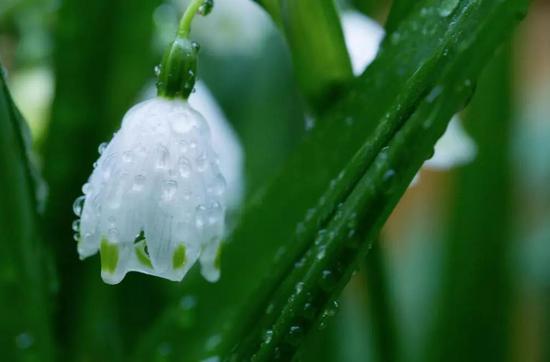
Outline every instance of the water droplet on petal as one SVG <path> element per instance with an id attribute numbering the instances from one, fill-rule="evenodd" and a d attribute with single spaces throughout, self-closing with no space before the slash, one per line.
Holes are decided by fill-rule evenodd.
<path id="1" fill-rule="evenodd" d="M 201 204 L 196 207 L 196 213 L 195 222 L 197 227 L 199 228 L 203 228 L 206 222 L 207 215 L 206 217 L 207 211 L 208 210 L 206 206 Z"/>
<path id="2" fill-rule="evenodd" d="M 180 157 L 178 161 L 177 168 L 179 173 L 182 178 L 187 178 L 190 176 L 192 168 L 190 161 L 185 157 Z"/>
<path id="3" fill-rule="evenodd" d="M 226 182 L 224 178 L 221 174 L 217 174 L 212 182 L 207 189 L 207 192 L 214 195 L 219 196 L 223 195 L 225 193 L 226 189 Z"/>
<path id="4" fill-rule="evenodd" d="M 87 195 L 92 192 L 92 188 L 90 184 L 89 183 L 85 183 L 82 187 L 82 193 L 83 191 L 84 195 Z"/>
<path id="5" fill-rule="evenodd" d="M 131 151 L 127 151 L 122 154 L 122 161 L 126 163 L 128 163 L 132 162 L 133 158 L 133 155 Z"/>
<path id="6" fill-rule="evenodd" d="M 80 196 L 74 201 L 73 206 L 73 211 L 75 215 L 80 217 L 82 213 L 82 211 L 84 204 L 85 200 L 85 196 Z"/>
<path id="7" fill-rule="evenodd" d="M 195 161 L 196 167 L 198 172 L 203 172 L 206 170 L 208 163 L 208 161 L 206 155 L 203 153 L 197 157 Z"/>
<path id="8" fill-rule="evenodd" d="M 72 226 L 72 230 L 76 232 L 79 232 L 80 228 L 80 220 L 76 219 L 78 220 L 73 221 Z"/>
<path id="9" fill-rule="evenodd" d="M 175 195 L 177 190 L 178 184 L 175 180 L 168 180 L 163 182 L 162 189 L 162 200 L 167 202 L 172 201 Z"/>
<path id="10" fill-rule="evenodd" d="M 144 188 L 146 180 L 146 177 L 143 175 L 139 174 L 134 177 L 134 182 L 132 188 L 135 191 L 140 191 Z"/>
<path id="11" fill-rule="evenodd" d="M 156 167 L 160 169 L 164 169 L 168 168 L 169 161 L 170 155 L 169 151 L 166 147 L 162 145 L 158 145 L 157 150 L 157 160 Z"/>
<path id="12" fill-rule="evenodd" d="M 107 148 L 108 144 L 107 142 L 105 142 L 101 143 L 98 147 L 98 152 L 101 156 L 105 150 Z"/>

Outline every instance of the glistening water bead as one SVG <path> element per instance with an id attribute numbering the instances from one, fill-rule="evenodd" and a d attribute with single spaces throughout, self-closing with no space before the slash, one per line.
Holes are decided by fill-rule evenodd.
<path id="1" fill-rule="evenodd" d="M 72 225 L 78 242 L 78 251 L 81 258 L 86 258 L 100 251 L 102 262 L 102 278 L 111 285 L 120 282 L 128 271 L 136 271 L 180 282 L 195 261 L 200 260 L 202 273 L 207 280 L 214 281 L 220 276 L 217 266 L 218 249 L 224 231 L 225 213 L 225 180 L 219 169 L 217 157 L 211 145 L 209 128 L 204 118 L 183 99 L 168 99 L 157 97 L 134 106 L 124 117 L 121 129 L 108 144 L 103 144 L 99 147 L 100 157 L 90 178 L 83 188 L 85 195 L 78 197 L 73 206 L 74 213 L 81 218 Z"/>

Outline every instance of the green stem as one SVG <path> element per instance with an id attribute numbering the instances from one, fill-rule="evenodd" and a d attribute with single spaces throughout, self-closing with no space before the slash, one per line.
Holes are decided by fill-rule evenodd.
<path id="1" fill-rule="evenodd" d="M 397 324 L 395 320 L 393 301 L 387 274 L 387 267 L 384 252 L 380 244 L 383 241 L 379 238 L 373 242 L 373 247 L 366 259 L 364 272 L 366 277 L 368 294 L 367 304 L 369 316 L 372 324 L 373 338 L 373 344 L 376 355 L 376 361 L 382 362 L 399 361 L 399 350 Z"/>
<path id="2" fill-rule="evenodd" d="M 191 24 L 193 19 L 205 1 L 206 0 L 192 0 L 190 4 L 189 4 L 180 21 L 178 29 L 177 36 L 186 39 L 188 39 L 190 32 L 191 28 Z"/>

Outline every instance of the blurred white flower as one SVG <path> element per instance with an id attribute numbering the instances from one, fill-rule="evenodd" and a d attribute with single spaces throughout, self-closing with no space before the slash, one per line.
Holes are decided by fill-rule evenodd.
<path id="1" fill-rule="evenodd" d="M 82 259 L 101 251 L 102 273 L 103 281 L 112 284 L 119 283 L 128 271 L 136 271 L 180 282 L 198 258 L 203 276 L 211 282 L 219 278 L 217 263 L 218 251 L 224 228 L 226 182 L 219 168 L 219 161 L 211 145 L 209 128 L 204 118 L 184 100 L 155 97 L 131 108 L 124 117 L 120 131 L 116 133 L 110 143 L 99 146 L 101 155 L 88 182 L 83 188 L 84 195 L 75 201 L 74 212 L 82 218 L 72 226 L 77 231 L 78 251 Z"/>
<path id="2" fill-rule="evenodd" d="M 218 104 L 206 85 L 201 81 L 197 81 L 195 88 L 195 92 L 190 96 L 189 103 L 208 120 L 211 133 L 212 145 L 220 160 L 220 169 L 227 183 L 226 201 L 228 209 L 237 209 L 240 205 L 243 198 L 245 184 L 244 175 L 244 156 L 242 146 L 237 135 Z"/>
<path id="3" fill-rule="evenodd" d="M 377 23 L 373 20 L 357 12 L 347 11 L 342 14 L 342 24 L 345 39 L 355 75 L 360 75 L 365 69 L 374 59 L 379 49 L 380 44 L 384 36 L 384 29 Z M 445 133 L 438 141 L 435 146 L 433 157 L 425 162 L 423 166 L 430 169 L 443 170 L 471 162 L 475 157 L 477 150 L 474 141 L 467 135 L 460 122 L 459 118 L 456 114 L 451 121 Z"/>
<path id="4" fill-rule="evenodd" d="M 385 34 L 384 30 L 377 22 L 358 12 L 352 11 L 347 11 L 342 13 L 342 25 L 346 44 L 352 64 L 354 74 L 357 75 L 361 74 L 369 64 L 373 61 L 377 54 L 381 42 Z"/>
<path id="5" fill-rule="evenodd" d="M 266 12 L 251 0 L 216 0 L 212 12 L 204 19 L 197 19 L 193 25 L 193 30 L 194 36 L 199 43 L 211 52 L 225 53 L 230 52 L 239 52 L 244 53 L 257 51 L 269 30 L 273 28 L 272 22 Z M 179 1 L 179 5 L 186 5 Z"/>

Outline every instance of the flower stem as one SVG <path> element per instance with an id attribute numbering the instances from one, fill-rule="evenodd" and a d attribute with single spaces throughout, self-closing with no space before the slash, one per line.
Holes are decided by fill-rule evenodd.
<path id="1" fill-rule="evenodd" d="M 181 19 L 179 24 L 177 33 L 178 37 L 187 39 L 190 33 L 192 20 L 199 10 L 201 6 L 206 0 L 191 0 L 191 2 L 188 6 Z"/>

